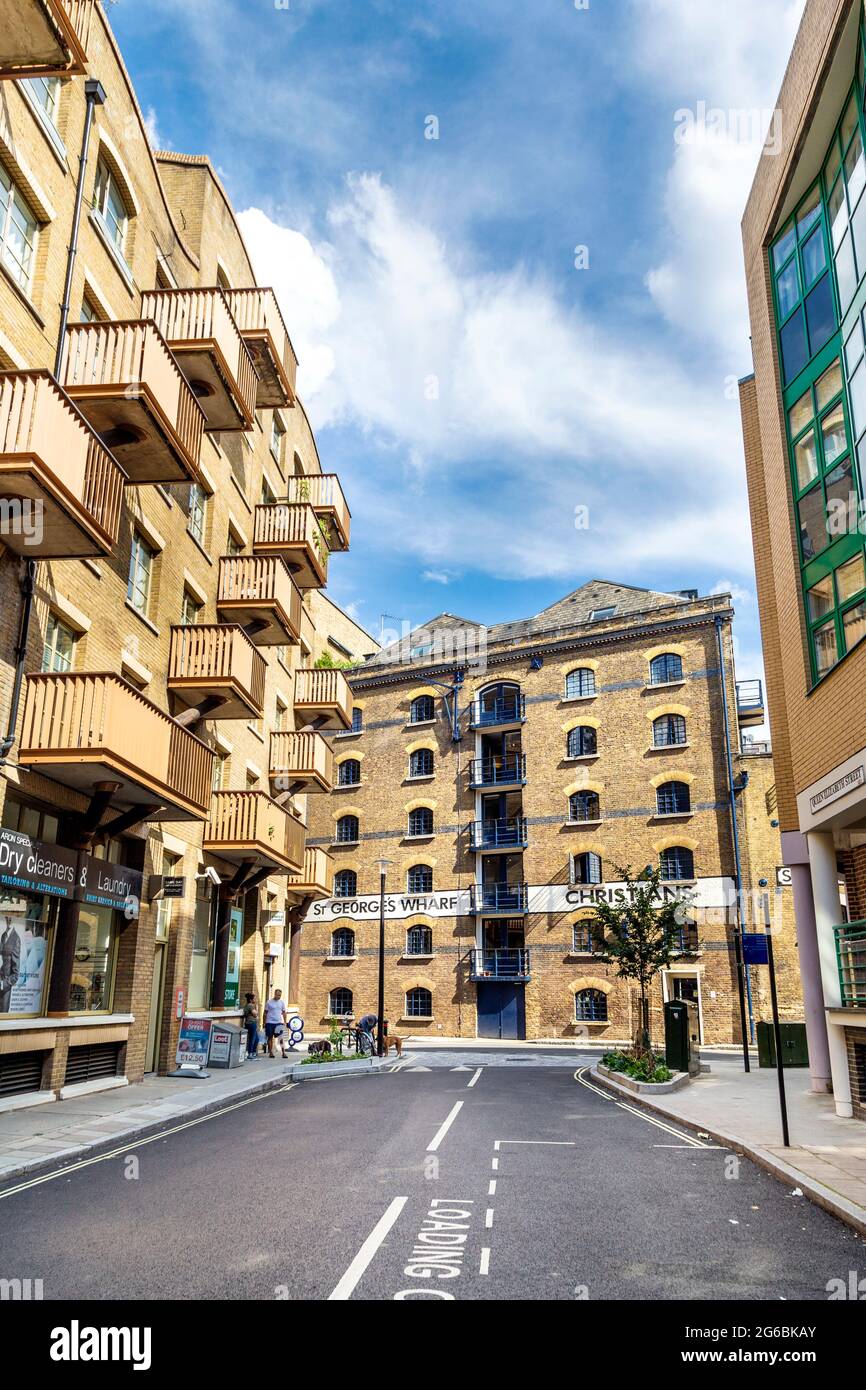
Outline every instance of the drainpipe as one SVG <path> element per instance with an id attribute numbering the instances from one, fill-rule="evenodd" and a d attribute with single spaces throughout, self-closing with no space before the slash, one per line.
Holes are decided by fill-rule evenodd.
<path id="1" fill-rule="evenodd" d="M 73 278 L 78 248 L 86 172 L 95 108 L 105 104 L 107 94 L 99 81 L 90 78 L 85 84 L 86 111 L 80 158 L 79 173 L 68 254 L 67 267 L 63 301 L 61 305 L 60 323 L 54 371 L 55 378 L 60 382 L 65 352 L 65 336 L 70 313 Z"/>
<path id="2" fill-rule="evenodd" d="M 22 599 L 18 637 L 14 653 L 15 659 L 15 670 L 10 707 L 8 730 L 0 748 L 0 767 L 5 766 L 15 742 L 19 706 L 28 646 L 29 632 L 38 563 L 34 560 L 27 560 L 21 586 Z"/>
<path id="3" fill-rule="evenodd" d="M 741 950 L 741 898 L 742 886 L 739 835 L 734 784 L 730 724 L 727 697 L 727 685 L 722 633 L 722 618 L 717 615 L 715 620 L 722 692 L 727 777 L 735 864 L 735 878 L 737 913 L 737 966 L 739 978 L 741 1021 L 743 1034 L 745 1070 L 749 1070 L 748 1049 L 745 1036 L 745 1020 L 742 995 L 743 979 L 748 997 L 748 1025 L 749 1041 L 754 1042 L 754 1022 L 750 980 L 747 967 L 743 966 Z"/>

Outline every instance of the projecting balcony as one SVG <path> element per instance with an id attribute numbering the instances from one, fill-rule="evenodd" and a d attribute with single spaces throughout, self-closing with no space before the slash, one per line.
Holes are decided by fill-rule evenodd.
<path id="1" fill-rule="evenodd" d="M 141 484 L 197 481 L 205 416 L 193 392 L 156 325 L 150 322 L 132 321 L 120 323 L 96 322 L 75 325 L 67 331 L 66 353 L 62 385 L 128 475 L 130 483 Z"/>
<path id="2" fill-rule="evenodd" d="M 526 760 L 524 754 L 507 754 L 471 760 L 469 767 L 469 787 L 495 787 L 501 790 L 520 787 L 526 783 Z"/>
<path id="3" fill-rule="evenodd" d="M 341 671 L 333 669 L 302 668 L 295 671 L 294 711 L 297 719 L 302 723 L 323 730 L 350 729 L 352 724 L 352 694 L 347 680 Z"/>
<path id="4" fill-rule="evenodd" d="M 269 769 L 270 777 L 278 791 L 291 791 L 292 795 L 304 793 L 331 792 L 334 784 L 334 755 L 329 743 L 320 733 L 309 731 L 281 731 L 271 733 Z"/>
<path id="5" fill-rule="evenodd" d="M 496 883 L 487 885 L 471 885 L 470 890 L 470 900 L 469 911 L 470 915 L 494 916 L 499 915 L 511 916 L 524 915 L 528 912 L 528 889 L 526 883 Z"/>
<path id="6" fill-rule="evenodd" d="M 476 853 L 487 853 L 506 852 L 526 849 L 528 844 L 527 822 L 522 816 L 506 819 L 492 819 L 473 822 L 470 826 L 470 851 Z"/>
<path id="7" fill-rule="evenodd" d="M 258 380 L 253 360 L 231 312 L 223 291 L 216 289 L 175 289 L 151 291 L 142 295 L 142 317 L 154 321 L 180 364 L 204 413 L 206 430 L 226 432 L 250 430 L 253 426 Z"/>
<path id="8" fill-rule="evenodd" d="M 266 666 L 265 659 L 238 625 L 201 625 L 173 626 L 166 688 L 179 696 L 185 705 L 202 707 L 202 716 L 217 719 L 257 719 L 263 712 Z"/>
<path id="9" fill-rule="evenodd" d="M 0 0 L 0 79 L 21 78 L 45 76 L 66 77 L 83 74 L 86 67 L 88 43 L 97 0 Z"/>
<path id="10" fill-rule="evenodd" d="M 312 505 L 308 503 L 300 504 L 273 503 L 258 505 L 255 510 L 253 548 L 258 553 L 276 555 L 283 559 L 300 589 L 322 588 L 326 583 L 329 551 L 322 525 Z"/>
<path id="11" fill-rule="evenodd" d="M 505 948 L 501 949 L 475 949 L 470 952 L 470 979 L 474 981 L 501 980 L 516 982 L 526 982 L 531 978 L 530 965 L 530 953 L 528 948 Z"/>
<path id="12" fill-rule="evenodd" d="M 225 290 L 226 300 L 252 358 L 258 375 L 256 402 L 257 408 L 273 408 L 293 406 L 295 399 L 298 362 L 275 295 L 271 288 L 253 288 Z"/>
<path id="13" fill-rule="evenodd" d="M 97 782 L 120 782 L 116 802 L 147 809 L 146 820 L 205 819 L 208 813 L 214 753 L 203 743 L 117 675 L 66 672 L 28 675 L 18 762 L 62 784 L 89 795 Z"/>
<path id="14" fill-rule="evenodd" d="M 297 644 L 300 636 L 302 601 L 301 594 L 282 560 L 277 557 L 259 556 L 229 556 L 221 558 L 217 602 L 217 608 L 222 620 L 242 625 L 256 646 L 279 646 Z"/>
<path id="15" fill-rule="evenodd" d="M 254 862 L 261 866 L 293 873 L 301 873 L 304 863 L 305 829 L 301 822 L 262 791 L 217 791 L 212 796 L 210 816 L 204 831 L 203 849 L 233 863 Z"/>
<path id="16" fill-rule="evenodd" d="M 330 855 L 321 847 L 306 847 L 304 858 L 304 868 L 300 875 L 291 875 L 286 884 L 288 892 L 298 897 L 327 898 L 331 896 L 333 877 L 333 862 Z"/>
<path id="17" fill-rule="evenodd" d="M 504 730 L 517 728 L 525 722 L 525 697 L 521 694 L 503 696 L 492 700 L 475 699 L 471 708 L 470 728 L 491 729 L 495 728 Z"/>
<path id="18" fill-rule="evenodd" d="M 843 1007 L 866 1008 L 866 920 L 861 920 L 835 927 L 835 938 L 841 990 L 841 999 Z"/>
<path id="19" fill-rule="evenodd" d="M 47 371 L 0 373 L 0 497 L 4 504 L 0 539 L 10 550 L 30 558 L 68 558 L 110 554 L 117 542 L 126 474 Z"/>
<path id="20" fill-rule="evenodd" d="M 344 551 L 349 549 L 351 517 L 337 474 L 312 474 L 288 478 L 287 487 L 287 502 L 295 504 L 309 504 L 326 527 L 329 551 Z"/>
<path id="21" fill-rule="evenodd" d="M 738 725 L 743 728 L 764 724 L 765 718 L 765 710 L 762 681 L 758 680 L 740 681 L 736 683 L 736 697 Z"/>

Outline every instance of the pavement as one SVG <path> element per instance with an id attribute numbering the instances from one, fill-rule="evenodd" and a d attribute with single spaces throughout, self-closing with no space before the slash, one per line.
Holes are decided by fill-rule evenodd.
<path id="1" fill-rule="evenodd" d="M 42 1280 L 43 1299 L 422 1301 L 744 1300 L 826 1300 L 830 1287 L 864 1265 L 862 1243 L 852 1230 L 802 1197 L 796 1197 L 755 1164 L 634 1106 L 621 1104 L 589 1081 L 588 1065 L 477 1065 L 466 1074 L 459 1048 L 424 1074 L 411 1065 L 301 1086 L 285 1083 L 236 1098 L 230 1106 L 91 1158 L 0 1189 L 0 1278 Z"/>

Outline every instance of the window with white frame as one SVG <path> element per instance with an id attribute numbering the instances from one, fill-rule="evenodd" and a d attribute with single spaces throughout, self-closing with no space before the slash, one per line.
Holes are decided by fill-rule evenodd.
<path id="1" fill-rule="evenodd" d="M 25 85 L 33 100 L 53 128 L 57 130 L 61 83 L 59 78 L 41 76 L 25 79 Z"/>
<path id="2" fill-rule="evenodd" d="M 134 530 L 132 540 L 127 597 L 129 602 L 136 612 L 146 616 L 149 606 L 152 586 L 153 570 L 156 553 L 139 532 Z"/>
<path id="3" fill-rule="evenodd" d="M 28 293 L 32 282 L 38 231 L 38 223 L 25 198 L 8 174 L 0 164 L 0 257 L 4 266 L 21 289 Z"/>
<path id="4" fill-rule="evenodd" d="M 181 609 L 181 625 L 194 625 L 198 623 L 201 614 L 202 606 L 186 585 L 183 591 L 183 595 Z"/>
<path id="5" fill-rule="evenodd" d="M 49 613 L 43 647 L 43 657 L 42 668 L 43 672 L 66 672 L 72 668 L 76 633 L 53 613 Z"/>
<path id="6" fill-rule="evenodd" d="M 113 245 L 122 257 L 125 251 L 129 218 L 125 201 L 116 177 L 105 160 L 101 158 L 98 163 L 96 181 L 94 189 L 93 205 Z"/>
<path id="7" fill-rule="evenodd" d="M 204 546 L 205 542 L 207 515 L 207 495 L 201 485 L 197 483 L 190 484 L 188 507 L 188 530 L 199 545 Z"/>
<path id="8" fill-rule="evenodd" d="M 283 461 L 285 430 L 275 411 L 272 420 L 270 444 L 270 452 L 276 462 L 281 466 Z"/>

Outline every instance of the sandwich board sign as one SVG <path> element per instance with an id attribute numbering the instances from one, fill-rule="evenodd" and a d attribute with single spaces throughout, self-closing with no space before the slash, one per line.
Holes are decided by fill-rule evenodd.
<path id="1" fill-rule="evenodd" d="M 208 1058 L 212 1020 L 195 1018 L 184 1016 L 181 1024 L 176 1053 L 176 1070 L 168 1075 L 175 1077 L 191 1077 L 206 1078 L 210 1075 L 205 1069 Z"/>

